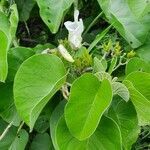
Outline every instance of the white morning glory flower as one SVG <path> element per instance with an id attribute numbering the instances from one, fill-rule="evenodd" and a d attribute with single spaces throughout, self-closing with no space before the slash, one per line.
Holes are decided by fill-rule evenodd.
<path id="1" fill-rule="evenodd" d="M 58 46 L 58 49 L 60 53 L 64 58 L 65 59 L 68 61 L 73 63 L 74 61 L 74 60 L 65 47 L 61 44 Z"/>
<path id="2" fill-rule="evenodd" d="M 78 19 L 79 17 L 79 11 L 77 10 L 75 10 L 74 15 L 74 22 L 68 21 L 64 23 L 64 24 L 67 29 L 69 33 L 68 40 L 70 43 L 72 47 L 76 49 L 81 47 L 82 37 L 81 37 L 83 30 L 84 32 L 84 27 L 82 19 Z"/>

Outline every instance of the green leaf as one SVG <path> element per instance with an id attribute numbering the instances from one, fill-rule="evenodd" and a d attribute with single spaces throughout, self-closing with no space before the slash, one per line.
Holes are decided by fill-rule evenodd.
<path id="1" fill-rule="evenodd" d="M 139 125 L 149 125 L 150 123 L 150 105 L 150 75 L 149 73 L 141 72 L 133 72 L 128 75 L 123 82 L 128 88 L 129 92 L 130 92 L 130 96 L 131 100 L 134 105 L 137 112 L 139 123 Z"/>
<path id="2" fill-rule="evenodd" d="M 110 105 L 112 98 L 112 89 L 110 83 L 107 79 L 105 79 L 101 82 L 99 81 L 97 77 L 92 74 L 88 73 L 90 74 L 85 74 L 76 80 L 75 81 L 72 86 L 71 89 L 69 100 L 65 108 L 65 117 L 67 125 L 69 129 L 73 136 L 80 140 L 83 140 L 89 137 L 93 134 L 96 129 L 98 125 L 102 115 L 108 107 Z"/>
<path id="3" fill-rule="evenodd" d="M 30 13 L 35 4 L 35 1 L 33 0 L 15 0 L 15 2 L 16 2 L 19 14 L 19 17 L 20 21 L 27 21 L 29 19 Z"/>
<path id="4" fill-rule="evenodd" d="M 112 118 L 118 125 L 121 131 L 122 138 L 123 142 L 123 146 L 125 150 L 131 150 L 133 143 L 135 143 L 138 137 L 138 135 L 140 131 L 140 126 L 139 128 L 138 123 L 137 114 L 133 105 L 130 100 L 128 103 L 127 101 L 127 103 L 120 98 L 115 97 L 113 101 L 112 105 L 109 110 L 108 112 L 108 116 Z"/>
<path id="5" fill-rule="evenodd" d="M 49 28 L 50 29 L 52 33 L 56 33 L 58 30 L 60 25 L 65 11 L 71 6 L 74 1 L 75 0 L 43 0 L 45 1 L 41 0 L 36 0 L 37 3 L 40 9 L 40 15 L 42 19 Z"/>
<path id="6" fill-rule="evenodd" d="M 0 102 L 0 115 L 3 119 L 4 120 L 9 123 L 11 123 L 13 120 L 13 125 L 18 126 L 19 126 L 21 120 L 20 119 L 20 118 L 17 113 L 16 108 L 14 104 L 13 93 L 13 84 L 11 83 L 3 84 L 5 83 L 0 83 L 0 99 L 1 97 Z"/>
<path id="7" fill-rule="evenodd" d="M 100 61 L 96 56 L 94 59 L 94 67 L 93 65 L 94 72 L 105 72 L 107 68 L 107 61 L 104 59 L 102 57 Z"/>
<path id="8" fill-rule="evenodd" d="M 12 5 L 11 7 L 12 11 L 10 15 L 10 18 L 7 18 L 9 17 L 4 14 L 4 13 L 0 11 L 0 21 L 1 19 L 0 24 L 0 80 L 1 82 L 5 82 L 5 80 L 7 76 L 8 70 L 7 53 L 8 50 L 12 41 L 12 40 L 15 36 L 16 31 L 17 27 L 18 20 L 17 18 L 18 16 L 17 12 L 16 5 Z"/>
<path id="9" fill-rule="evenodd" d="M 23 129 L 21 130 L 20 131 L 17 136 L 16 136 L 14 140 L 10 146 L 8 150 L 24 150 L 26 145 L 27 144 L 29 135 L 28 134 L 26 131 L 26 130 Z"/>
<path id="10" fill-rule="evenodd" d="M 126 40 L 133 48 L 136 48 L 140 46 L 144 43 L 150 29 L 150 25 L 149 27 L 150 21 L 150 16 L 148 12 L 149 12 L 150 8 L 150 2 L 149 4 L 146 0 L 140 1 L 142 0 L 126 0 L 128 1 L 122 0 L 98 0 L 98 1 L 106 16 L 109 21 Z"/>
<path id="11" fill-rule="evenodd" d="M 30 126 L 30 131 L 32 131 L 34 125 L 39 115 L 44 107 L 55 93 L 59 90 L 64 83 L 66 79 L 66 71 L 62 62 L 59 58 L 53 55 L 46 55 L 43 54 L 39 55 L 35 55 L 31 57 L 24 62 L 22 64 L 16 74 L 14 82 L 14 95 L 16 107 L 19 114 L 26 124 Z"/>
<path id="12" fill-rule="evenodd" d="M 149 62 L 150 64 L 150 56 L 149 58 L 150 54 L 150 49 L 149 51 L 150 43 L 150 35 L 149 33 L 147 40 L 146 38 L 146 43 L 142 46 L 137 49 L 136 51 L 140 58 L 144 60 L 145 62 Z"/>
<path id="13" fill-rule="evenodd" d="M 3 31 L 0 30 L 0 81 L 3 82 L 4 82 L 7 76 L 8 69 L 7 58 L 8 43 L 8 39 L 6 35 Z"/>
<path id="14" fill-rule="evenodd" d="M 125 71 L 126 75 L 130 74 L 132 72 L 137 71 L 141 71 L 150 72 L 150 64 L 147 63 L 143 60 L 137 57 L 131 59 L 129 59 L 131 60 L 127 63 Z"/>
<path id="15" fill-rule="evenodd" d="M 112 58 L 111 63 L 109 67 L 108 72 L 110 74 L 114 71 L 114 67 L 115 68 L 117 64 L 118 58 L 116 56 Z"/>
<path id="16" fill-rule="evenodd" d="M 123 83 L 117 82 L 113 82 L 112 85 L 113 93 L 114 95 L 118 95 L 127 102 L 129 99 L 129 95 L 130 97 L 129 92 L 127 88 Z"/>
<path id="17" fill-rule="evenodd" d="M 49 133 L 45 133 L 43 134 L 37 134 L 33 140 L 33 142 L 31 144 L 30 150 L 53 150 L 53 146 L 49 135 L 47 134 Z"/>
<path id="18" fill-rule="evenodd" d="M 66 150 L 66 149 L 70 150 L 75 148 L 78 150 L 113 150 L 121 150 L 121 136 L 120 131 L 118 127 L 114 121 L 108 118 L 103 116 L 97 129 L 91 137 L 86 140 L 82 141 L 80 141 L 72 136 L 67 127 L 64 117 L 60 117 L 62 118 L 58 121 L 58 124 L 56 132 L 56 139 L 60 150 Z"/>

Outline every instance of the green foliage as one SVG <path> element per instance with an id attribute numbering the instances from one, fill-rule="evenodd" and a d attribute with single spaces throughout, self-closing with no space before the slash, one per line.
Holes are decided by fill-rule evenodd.
<path id="1" fill-rule="evenodd" d="M 150 44 L 149 32 L 150 30 L 150 4 L 149 0 L 93 0 L 43 0 L 0 0 L 0 150 L 75 150 L 140 150 L 149 149 L 148 141 L 150 122 Z"/>
<path id="2" fill-rule="evenodd" d="M 109 21 L 119 32 L 128 42 L 133 48 L 136 48 L 140 46 L 144 43 L 150 29 L 149 23 L 150 17 L 149 12 L 150 8 L 150 4 L 149 1 L 143 0 L 144 1 L 136 0 L 131 1 L 129 0 L 128 1 L 122 0 L 115 0 L 111 1 L 107 0 L 98 0 L 99 3 Z"/>
<path id="3" fill-rule="evenodd" d="M 51 55 L 44 55 L 40 54 L 42 55 L 36 55 L 31 57 L 24 62 L 19 69 L 15 77 L 14 86 L 14 92 L 15 104 L 18 112 L 22 119 L 30 126 L 30 130 L 32 131 L 34 124 L 42 110 L 49 100 L 60 88 L 64 83 L 65 81 L 66 76 L 66 72 L 64 67 L 63 64 L 60 59 L 55 56 Z"/>
<path id="4" fill-rule="evenodd" d="M 67 125 L 70 130 L 70 131 L 77 139 L 82 140 L 83 140 L 87 138 L 93 134 L 97 127 L 101 117 L 104 112 L 108 107 L 111 102 L 112 97 L 112 93 L 111 86 L 108 80 L 105 80 L 100 83 L 98 79 L 94 75 L 90 74 L 85 74 L 82 76 L 73 83 L 71 88 L 70 97 L 68 102 L 65 108 L 65 117 Z M 71 117 L 74 116 L 73 118 Z"/>

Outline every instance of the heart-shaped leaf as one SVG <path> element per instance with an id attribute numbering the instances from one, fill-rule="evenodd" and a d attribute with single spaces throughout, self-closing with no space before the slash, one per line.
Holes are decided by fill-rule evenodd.
<path id="1" fill-rule="evenodd" d="M 70 131 L 77 139 L 82 140 L 83 140 L 89 137 L 93 134 L 97 127 L 99 123 L 101 117 L 110 104 L 112 99 L 112 90 L 110 82 L 106 79 L 105 79 L 101 82 L 99 81 L 97 77 L 92 74 L 84 74 L 84 75 L 77 79 L 73 84 L 71 88 L 71 92 L 70 95 L 69 100 L 65 108 L 65 117 L 67 125 Z"/>
<path id="2" fill-rule="evenodd" d="M 44 107 L 55 93 L 59 90 L 64 83 L 66 79 L 66 71 L 62 62 L 59 58 L 53 55 L 44 55 L 40 54 L 42 55 L 35 55 L 26 60 L 20 67 L 15 77 L 14 84 L 14 95 L 16 107 L 18 112 L 21 117 L 25 122 L 27 124 L 30 126 L 30 130 L 32 130 L 36 120 Z"/>

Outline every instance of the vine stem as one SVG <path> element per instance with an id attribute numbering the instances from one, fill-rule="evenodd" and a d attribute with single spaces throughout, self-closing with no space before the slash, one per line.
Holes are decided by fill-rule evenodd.
<path id="1" fill-rule="evenodd" d="M 3 139 L 9 130 L 9 128 L 13 125 L 13 121 L 9 124 L 8 125 L 4 131 L 1 135 L 0 137 L 0 141 Z"/>
<path id="2" fill-rule="evenodd" d="M 19 127 L 17 131 L 17 135 L 19 133 L 22 128 L 24 124 L 24 122 L 23 120 Z"/>
<path id="3" fill-rule="evenodd" d="M 99 16 L 96 16 L 96 17 L 87 28 L 83 34 L 84 37 L 85 35 L 86 34 L 87 34 L 89 30 L 90 30 L 93 25 L 95 25 L 95 24 L 100 17 L 102 16 L 103 12 L 102 10 L 102 12 L 97 15 Z"/>

